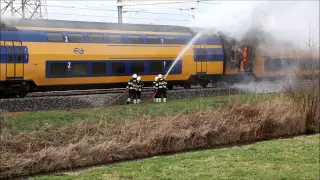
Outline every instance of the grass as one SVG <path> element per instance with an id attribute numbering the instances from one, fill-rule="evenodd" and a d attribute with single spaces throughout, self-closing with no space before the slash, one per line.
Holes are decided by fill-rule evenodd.
<path id="1" fill-rule="evenodd" d="M 186 151 L 194 149 L 213 147 L 217 145 L 271 138 L 304 134 L 310 126 L 319 127 L 320 120 L 313 124 L 307 123 L 306 117 L 292 101 L 284 96 L 275 97 L 274 95 L 244 95 L 239 96 L 174 101 L 164 104 L 160 104 L 120 106 L 93 110 L 82 110 L 74 113 L 89 114 L 84 119 L 74 118 L 71 122 L 65 121 L 66 126 L 62 126 L 63 123 L 53 125 L 52 121 L 46 119 L 47 128 L 36 131 L 29 131 L 36 125 L 35 121 L 24 121 L 28 131 L 19 132 L 12 124 L 20 122 L 12 120 L 5 120 L 1 127 L 0 162 L 0 178 L 16 176 L 29 175 L 36 173 L 58 171 L 64 169 L 94 165 L 144 157 L 150 157 L 165 153 Z M 229 99 L 240 100 L 236 102 L 228 103 Z M 39 119 L 38 123 L 46 124 Z M 22 114 L 14 114 L 15 118 Z M 317 128 L 315 133 L 320 133 Z M 115 113 L 123 113 L 118 115 Z M 222 106 L 217 106 L 222 103 Z"/>
<path id="2" fill-rule="evenodd" d="M 45 176 L 32 178 L 32 180 L 54 180 L 58 179 L 65 180 L 70 180 L 75 179 L 79 180 L 90 179 L 101 180 L 105 179 L 116 180 L 129 180 L 156 179 L 160 180 L 189 179 L 196 179 L 200 180 L 213 179 L 226 179 L 230 180 L 237 179 L 267 179 L 280 180 L 303 179 L 314 180 L 319 179 L 319 140 L 320 136 L 318 135 L 296 137 L 291 139 L 284 139 L 261 142 L 245 146 L 223 149 L 192 152 L 169 156 L 161 156 L 138 161 L 121 163 L 113 165 L 90 169 L 68 174 L 64 176 Z"/>
<path id="3" fill-rule="evenodd" d="M 61 110 L 34 112 L 25 112 L 6 115 L 3 119 L 5 126 L 18 133 L 28 131 L 46 131 L 50 129 L 58 128 L 66 125 L 83 121 L 90 122 L 95 122 L 103 120 L 112 123 L 117 123 L 127 119 L 132 119 L 141 116 L 153 116 L 151 117 L 174 115 L 178 112 L 182 114 L 193 113 L 210 108 L 214 108 L 222 104 L 237 100 L 242 101 L 261 101 L 270 99 L 270 96 L 275 96 L 275 94 L 246 94 L 244 95 L 220 96 L 209 98 L 199 98 L 179 100 L 173 100 L 166 103 L 157 104 L 151 103 L 147 105 L 142 104 L 136 105 L 122 105 L 105 108 L 87 109 L 83 109 L 79 111 L 65 111 Z"/>

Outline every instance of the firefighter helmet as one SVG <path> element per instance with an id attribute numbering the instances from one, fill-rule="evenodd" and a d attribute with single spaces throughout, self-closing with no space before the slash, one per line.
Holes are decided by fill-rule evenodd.
<path id="1" fill-rule="evenodd" d="M 161 79 L 162 78 L 162 74 L 160 74 L 157 76 Z"/>
<path id="2" fill-rule="evenodd" d="M 137 78 L 137 74 L 133 74 L 132 78 Z"/>
<path id="3" fill-rule="evenodd" d="M 140 81 L 141 79 L 140 75 L 139 77 L 138 75 L 137 80 Z"/>

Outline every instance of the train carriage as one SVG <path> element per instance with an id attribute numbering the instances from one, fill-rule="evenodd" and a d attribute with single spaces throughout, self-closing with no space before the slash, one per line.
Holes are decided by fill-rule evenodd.
<path id="1" fill-rule="evenodd" d="M 151 84 L 157 74 L 165 74 L 181 51 L 195 35 L 189 28 L 176 26 L 119 24 L 114 23 L 76 22 L 70 21 L 22 19 L 11 23 L 1 23 L 0 46 L 1 53 L 0 64 L 0 94 L 6 96 L 11 94 L 23 97 L 29 92 L 61 90 L 107 88 L 124 87 L 133 73 L 139 74 L 147 86 Z M 189 88 L 191 84 L 199 84 L 205 87 L 208 83 L 226 79 L 239 80 L 242 76 L 263 77 L 273 77 L 275 72 L 267 74 L 263 68 L 266 59 L 255 47 L 245 44 L 236 45 L 227 41 L 223 36 L 211 35 L 204 35 L 195 42 L 186 52 L 173 68 L 167 78 L 170 89 L 175 85 Z M 283 71 L 279 69 L 275 71 Z"/>

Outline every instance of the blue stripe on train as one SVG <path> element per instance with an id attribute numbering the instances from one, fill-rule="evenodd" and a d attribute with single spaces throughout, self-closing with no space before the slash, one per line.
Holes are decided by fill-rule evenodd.
<path id="1" fill-rule="evenodd" d="M 62 43 L 68 43 L 64 41 L 67 39 L 66 36 L 71 33 L 74 34 L 82 34 L 83 36 L 83 41 L 79 43 L 95 43 L 93 42 L 89 42 L 88 40 L 88 33 L 86 32 L 59 31 L 54 31 L 32 30 L 20 30 L 18 31 L 0 31 L 0 40 L 3 41 L 12 41 L 35 42 L 51 42 L 53 41 L 48 41 L 46 33 L 49 32 L 61 33 L 64 37 L 65 36 L 63 41 L 58 41 Z M 90 32 L 89 34 L 98 34 L 103 35 L 104 39 L 104 43 L 108 43 L 108 38 L 107 38 L 109 34 L 117 35 L 121 35 L 122 37 L 122 44 L 128 44 L 128 35 L 136 35 L 140 36 L 141 40 L 141 44 L 148 44 L 147 41 L 147 35 L 143 34 L 137 34 L 115 33 L 92 33 Z M 183 35 L 166 35 L 162 34 L 158 33 L 160 34 L 150 34 L 150 36 L 157 36 L 162 39 L 162 38 L 167 37 L 175 37 L 176 44 L 186 44 L 190 41 L 192 37 L 191 36 Z M 195 44 L 220 45 L 221 45 L 221 41 L 220 38 L 213 36 L 204 36 L 195 42 Z M 173 44 L 171 43 L 167 43 L 163 41 L 162 41 L 158 44 Z"/>
<path id="2" fill-rule="evenodd" d="M 134 73 L 141 75 L 156 75 L 160 73 L 165 74 L 169 69 L 171 65 L 174 61 L 172 60 L 111 60 L 99 61 L 95 60 L 91 61 L 85 60 L 84 61 L 80 60 L 76 60 L 72 61 L 46 61 L 46 78 L 62 78 L 85 77 L 89 77 L 122 76 L 130 76 Z M 175 65 L 170 73 L 171 74 L 182 74 L 182 62 L 180 59 Z M 103 73 L 97 74 L 99 75 L 93 73 L 93 63 L 104 63 Z M 72 71 L 72 68 L 74 68 L 74 64 L 79 65 L 78 62 L 86 66 L 85 71 L 78 75 L 72 74 L 78 71 Z M 143 72 L 131 72 L 133 63 L 144 63 Z M 113 65 L 116 63 L 122 63 L 124 69 L 124 73 L 115 73 Z M 156 72 L 151 70 L 151 63 L 157 63 L 157 66 L 152 66 L 158 68 L 161 64 L 161 71 Z M 52 71 L 53 66 L 58 65 L 56 64 L 61 64 L 57 68 L 61 73 L 60 75 L 54 74 Z"/>
<path id="3" fill-rule="evenodd" d="M 13 48 L 12 46 L 0 46 L 0 63 L 28 63 L 29 61 L 29 57 L 28 48 L 25 46 L 19 46 L 18 44 L 14 44 L 17 45 Z M 12 55 L 10 56 L 9 54 L 10 54 Z M 10 53 L 8 52 L 12 52 Z"/>
<path id="4" fill-rule="evenodd" d="M 224 57 L 223 51 L 222 48 L 195 48 L 193 49 L 194 53 L 194 61 L 197 62 L 202 62 L 209 61 L 207 62 L 218 61 L 223 61 Z"/>

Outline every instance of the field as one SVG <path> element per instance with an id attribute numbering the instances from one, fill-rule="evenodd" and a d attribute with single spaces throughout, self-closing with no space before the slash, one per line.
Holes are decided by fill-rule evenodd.
<path id="1" fill-rule="evenodd" d="M 312 117 L 305 113 L 307 109 L 302 109 L 293 102 L 288 96 L 278 93 L 268 94 L 253 94 L 190 99 L 170 101 L 164 104 L 132 105 L 115 106 L 107 108 L 65 111 L 27 112 L 1 115 L 1 121 L 0 178 L 28 175 L 39 173 L 83 167 L 153 156 L 170 153 L 174 153 L 225 145 L 274 138 L 319 132 L 319 116 L 317 112 Z M 263 144 L 256 146 L 252 145 L 248 150 L 257 152 L 251 161 L 244 161 L 239 155 L 246 157 L 253 154 L 245 153 L 248 149 L 239 148 L 226 150 L 208 151 L 202 155 L 195 153 L 187 154 L 190 164 L 176 166 L 173 159 L 172 171 L 166 179 L 194 176 L 204 179 L 208 178 L 211 173 L 220 173 L 221 177 L 225 175 L 231 178 L 237 174 L 241 176 L 246 172 L 244 168 L 247 162 L 259 166 L 268 167 L 263 171 L 263 176 L 270 172 L 276 178 L 282 177 L 286 174 L 278 174 L 268 168 L 274 169 L 272 164 L 282 159 L 278 157 L 271 158 L 269 164 L 260 164 L 253 159 L 259 160 L 260 153 L 268 153 L 259 149 Z M 151 176 L 152 171 L 160 171 L 152 175 L 156 178 L 166 173 L 161 171 L 161 166 L 170 164 L 161 159 L 156 159 L 161 165 L 151 164 L 150 172 L 140 172 L 144 169 L 136 169 L 131 165 L 119 164 L 108 168 L 125 168 L 114 171 L 115 175 L 107 170 L 105 179 L 130 179 L 131 176 L 135 179 L 141 179 L 143 175 Z M 215 157 L 221 160 L 230 161 L 222 164 L 220 169 L 209 171 L 205 169 L 203 173 L 184 173 L 184 170 L 193 166 L 199 169 L 205 168 L 191 162 L 199 157 L 198 161 L 202 161 L 201 157 L 208 158 L 213 154 L 218 153 Z M 305 165 L 302 164 L 296 167 L 287 167 L 293 171 L 297 168 L 306 168 L 312 172 L 311 176 L 314 177 L 314 169 L 309 168 L 309 164 Z M 221 171 L 227 167 L 233 167 L 235 171 L 228 175 Z M 224 155 L 223 151 L 238 154 L 237 158 L 232 159 L 231 155 Z M 252 177 L 258 177 L 258 169 L 253 169 Z M 179 155 L 171 158 L 177 158 L 186 157 L 186 155 Z M 215 168 L 214 164 L 209 163 L 207 167 Z M 127 171 L 130 177 L 124 177 Z M 142 163 L 142 168 L 145 161 L 133 163 Z M 235 164 L 238 160 L 240 165 Z M 309 152 L 310 148 L 304 150 Z M 315 160 L 309 162 L 314 164 Z"/>
<path id="2" fill-rule="evenodd" d="M 189 114 L 214 108 L 216 108 L 220 105 L 235 101 L 256 102 L 268 100 L 272 97 L 278 96 L 278 94 L 272 93 L 267 94 L 259 94 L 259 96 L 253 94 L 226 96 L 221 96 L 210 98 L 200 98 L 168 101 L 168 103 L 163 103 L 159 104 L 151 103 L 147 105 L 142 104 L 134 105 L 124 105 L 105 108 L 89 109 L 85 109 L 65 111 L 58 110 L 56 111 L 28 112 L 6 114 L 4 121 L 4 125 L 8 127 L 15 132 L 46 131 L 75 123 L 84 122 L 93 123 L 101 121 L 112 123 L 119 123 L 129 119 L 131 120 L 136 119 L 142 116 L 147 117 L 161 117 L 179 114 Z"/>
<path id="3" fill-rule="evenodd" d="M 136 180 L 149 179 L 167 180 L 194 179 L 202 180 L 217 179 L 226 179 L 230 180 L 247 179 L 263 179 L 284 180 L 301 179 L 316 180 L 320 178 L 319 165 L 320 156 L 319 145 L 319 134 L 316 135 L 296 137 L 291 139 L 285 139 L 260 142 L 245 146 L 222 149 L 191 152 L 169 156 L 162 156 L 131 162 L 121 163 L 113 165 L 95 168 L 83 171 L 61 174 L 58 176 L 47 176 L 32 178 L 32 180 L 53 180 L 57 179 L 66 180 L 82 180 L 89 179 L 102 180 L 106 179 L 113 180 L 121 180 L 132 179 Z"/>

